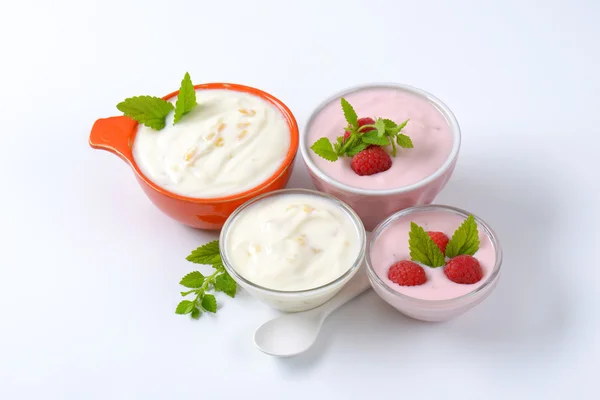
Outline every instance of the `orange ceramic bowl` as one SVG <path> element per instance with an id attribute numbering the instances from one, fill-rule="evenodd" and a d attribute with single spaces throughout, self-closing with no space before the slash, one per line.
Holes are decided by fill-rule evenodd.
<path id="1" fill-rule="evenodd" d="M 225 83 L 209 83 L 207 84 L 195 85 L 195 89 L 222 89 L 248 93 L 259 97 L 273 104 L 280 110 L 287 122 L 291 137 L 289 149 L 283 162 L 278 170 L 264 182 L 248 191 L 224 197 L 206 199 L 186 197 L 172 193 L 160 187 L 145 176 L 141 171 L 135 161 L 132 153 L 132 149 L 137 129 L 137 122 L 125 116 L 119 116 L 100 119 L 95 122 L 90 134 L 89 143 L 92 148 L 106 150 L 115 154 L 128 163 L 132 168 L 141 187 L 152 202 L 164 213 L 175 220 L 192 227 L 209 230 L 217 230 L 221 228 L 230 214 L 239 206 L 257 195 L 284 188 L 287 183 L 292 172 L 295 158 L 298 150 L 299 136 L 298 126 L 294 116 L 287 106 L 279 100 L 271 95 L 258 89 L 242 85 Z M 178 95 L 177 91 L 163 97 L 166 101 Z"/>

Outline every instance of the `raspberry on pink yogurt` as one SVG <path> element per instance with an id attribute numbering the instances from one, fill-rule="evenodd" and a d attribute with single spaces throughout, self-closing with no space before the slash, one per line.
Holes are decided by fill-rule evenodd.
<path id="1" fill-rule="evenodd" d="M 437 321 L 446 320 L 463 313 L 480 302 L 490 294 L 498 280 L 502 257 L 500 245 L 494 233 L 485 222 L 474 216 L 478 229 L 480 245 L 473 257 L 479 261 L 484 277 L 474 284 L 459 284 L 451 281 L 444 273 L 444 266 L 434 268 L 423 265 L 427 279 L 424 284 L 416 286 L 402 286 L 388 279 L 388 270 L 394 264 L 403 260 L 411 260 L 409 248 L 409 233 L 412 221 L 427 231 L 439 231 L 451 238 L 454 232 L 470 214 L 465 211 L 447 206 L 432 205 L 408 208 L 393 215 L 384 221 L 375 229 L 367 250 L 367 258 L 369 278 L 374 289 L 384 300 L 403 313 L 414 318 L 427 321 Z"/>

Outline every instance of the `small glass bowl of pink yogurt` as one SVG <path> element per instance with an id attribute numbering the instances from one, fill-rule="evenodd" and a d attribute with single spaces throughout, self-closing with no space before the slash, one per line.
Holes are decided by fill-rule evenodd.
<path id="1" fill-rule="evenodd" d="M 356 86 L 338 93 L 327 99 L 314 110 L 308 121 L 300 141 L 300 150 L 314 185 L 319 190 L 333 195 L 351 206 L 361 218 L 367 230 L 371 230 L 391 213 L 413 206 L 431 204 L 450 178 L 457 160 L 461 139 L 460 127 L 454 115 L 443 102 L 431 94 L 420 89 L 405 85 L 392 83 L 381 83 Z M 359 118 L 386 118 L 398 123 L 409 120 L 401 132 L 411 137 L 414 148 L 398 148 L 397 154 L 392 157 L 392 165 L 388 170 L 371 175 L 360 176 L 353 171 L 350 156 L 341 157 L 333 163 L 317 155 L 310 147 L 319 139 L 325 137 L 333 143 L 343 134 L 347 123 L 340 103 L 343 98 L 351 104 Z M 386 151 L 391 153 L 391 145 Z"/>
<path id="2" fill-rule="evenodd" d="M 423 266 L 428 281 L 423 284 L 414 286 L 402 286 L 389 279 L 388 274 L 391 266 L 400 261 L 411 259 L 408 242 L 412 222 L 416 223 L 426 231 L 443 232 L 451 239 L 453 233 L 471 213 L 457 208 L 441 205 L 428 205 L 407 208 L 392 215 L 380 223 L 375 229 L 367 246 L 366 259 L 368 278 L 374 290 L 382 299 L 402 313 L 415 319 L 426 321 L 444 321 L 459 316 L 480 303 L 492 293 L 499 279 L 502 260 L 502 251 L 497 236 L 487 223 L 473 214 L 479 236 L 479 249 L 473 255 L 479 262 L 483 275 L 478 282 L 470 284 L 461 284 L 451 281 L 444 273 L 444 266 L 434 268 Z"/>

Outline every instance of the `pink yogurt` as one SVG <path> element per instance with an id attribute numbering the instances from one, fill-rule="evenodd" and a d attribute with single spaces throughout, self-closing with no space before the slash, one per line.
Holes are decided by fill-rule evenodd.
<path id="1" fill-rule="evenodd" d="M 300 150 L 312 181 L 317 190 L 333 195 L 353 208 L 362 220 L 366 230 L 371 231 L 391 214 L 410 207 L 431 204 L 450 179 L 457 161 L 461 140 L 459 124 L 452 112 L 443 102 L 431 94 L 420 89 L 402 84 L 383 83 L 357 86 L 331 96 L 315 109 L 308 121 L 300 142 Z M 326 137 L 333 141 L 344 133 L 345 121 L 340 102 L 342 96 L 353 105 L 359 117 L 381 117 L 391 119 L 398 123 L 410 119 L 403 132 L 411 137 L 414 145 L 412 149 L 399 149 L 396 157 L 392 158 L 392 166 L 389 170 L 369 176 L 358 176 L 350 169 L 351 159 L 346 157 L 330 162 L 316 155 L 310 147 L 319 138 Z"/>
<path id="2" fill-rule="evenodd" d="M 395 189 L 415 184 L 434 174 L 448 159 L 453 147 L 453 135 L 447 120 L 437 107 L 426 98 L 398 88 L 384 87 L 371 87 L 346 94 L 344 98 L 353 106 L 359 117 L 388 118 L 397 123 L 410 119 L 403 132 L 412 139 L 415 148 L 409 149 L 399 148 L 396 157 L 392 157 L 392 166 L 389 170 L 369 176 L 359 176 L 350 168 L 351 158 L 343 157 L 334 162 L 327 161 L 309 150 L 310 158 L 318 168 L 331 178 L 339 182 L 356 188 L 377 190 L 384 189 Z M 344 127 L 348 125 L 343 114 L 339 98 L 324 107 L 315 117 L 307 131 L 307 138 L 309 147 L 321 137 L 327 137 L 334 143 L 336 138 L 344 134 Z M 391 150 L 391 145 L 385 149 Z"/>
<path id="3" fill-rule="evenodd" d="M 480 243 L 480 249 L 473 255 L 480 263 L 483 273 L 483 278 L 475 284 L 458 284 L 451 281 L 444 274 L 443 267 L 434 268 L 423 266 L 428 280 L 425 284 L 418 286 L 400 286 L 387 278 L 389 267 L 401 260 L 410 260 L 408 244 L 410 227 L 410 223 L 414 222 L 428 231 L 442 231 L 450 238 L 453 233 L 470 213 L 452 207 L 432 205 L 406 209 L 392 216 L 376 228 L 368 248 L 369 277 L 375 290 L 383 299 L 402 312 L 414 318 L 430 321 L 440 321 L 459 315 L 483 300 L 495 286 L 498 277 L 502 257 L 499 244 L 492 230 L 480 219 L 475 217 L 478 227 Z"/>

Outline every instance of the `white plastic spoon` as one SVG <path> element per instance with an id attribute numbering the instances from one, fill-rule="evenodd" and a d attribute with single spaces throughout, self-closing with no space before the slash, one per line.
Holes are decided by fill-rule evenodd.
<path id="1" fill-rule="evenodd" d="M 366 290 L 370 286 L 364 266 L 361 266 L 353 278 L 346 284 L 339 293 L 326 303 L 314 309 L 308 311 L 283 315 L 268 321 L 257 328 L 254 335 L 254 341 L 258 349 L 269 355 L 280 357 L 287 357 L 299 354 L 309 349 L 316 340 L 319 332 L 324 321 L 329 314 Z"/>

